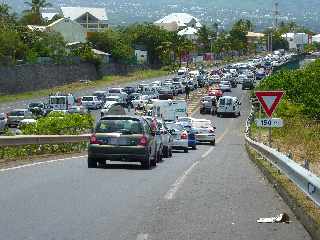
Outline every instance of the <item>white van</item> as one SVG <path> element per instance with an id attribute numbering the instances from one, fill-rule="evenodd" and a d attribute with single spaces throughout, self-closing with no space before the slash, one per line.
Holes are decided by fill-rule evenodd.
<path id="1" fill-rule="evenodd" d="M 236 116 L 234 117 L 240 116 L 240 106 L 241 104 L 237 97 L 229 96 L 224 96 L 220 98 L 218 102 L 217 115 L 219 117 L 225 115 L 231 115 Z"/>
<path id="2" fill-rule="evenodd" d="M 183 117 L 187 117 L 187 104 L 185 100 L 155 100 L 153 104 L 152 115 L 155 117 L 159 117 L 163 119 L 165 121 L 176 121 L 176 119 Z"/>

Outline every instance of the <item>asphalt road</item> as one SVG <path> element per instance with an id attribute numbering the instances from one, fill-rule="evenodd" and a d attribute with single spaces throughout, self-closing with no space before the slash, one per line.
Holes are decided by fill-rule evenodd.
<path id="1" fill-rule="evenodd" d="M 246 95 L 238 88 L 231 93 L 242 98 L 242 115 L 238 118 L 219 118 L 206 115 L 202 117 L 214 120 L 217 128 L 217 143 L 215 147 L 204 145 L 199 146 L 198 150 L 185 153 L 175 152 L 173 158 L 167 159 L 152 170 L 143 170 L 140 165 L 111 163 L 104 169 L 88 169 L 85 156 L 14 169 L 0 170 L 0 188 L 3 192 L 0 196 L 0 239 L 17 240 L 23 239 L 34 240 L 88 240 L 124 240 L 133 239 L 144 240 L 148 239 L 157 240 L 215 239 L 220 240 L 295 240 L 310 239 L 309 235 L 295 218 L 290 210 L 249 159 L 244 148 L 243 130 L 244 122 L 249 110 L 249 102 Z M 261 217 L 271 217 L 283 212 L 289 213 L 291 220 L 290 224 L 259 224 L 255 221 Z M 195 117 L 200 116 L 196 112 Z"/>

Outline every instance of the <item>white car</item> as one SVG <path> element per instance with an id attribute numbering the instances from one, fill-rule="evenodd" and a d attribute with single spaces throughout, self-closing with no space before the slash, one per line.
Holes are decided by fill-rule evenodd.
<path id="1" fill-rule="evenodd" d="M 141 96 L 137 96 L 133 101 L 132 99 L 132 105 L 134 109 L 140 109 L 144 107 L 149 101 L 151 97 L 148 95 L 139 95 Z"/>
<path id="2" fill-rule="evenodd" d="M 221 78 L 220 77 L 219 75 L 215 74 L 216 75 L 212 75 L 211 78 L 213 81 L 213 83 L 219 83 Z"/>
<path id="3" fill-rule="evenodd" d="M 127 102 L 128 96 L 128 95 L 124 90 L 123 88 L 111 88 L 107 90 L 107 96 L 119 96 L 122 100 L 122 102 Z"/>
<path id="4" fill-rule="evenodd" d="M 81 99 L 81 104 L 82 106 L 87 108 L 90 109 L 98 109 L 102 108 L 102 102 L 97 98 L 99 97 L 93 96 L 83 96 Z"/>
<path id="5" fill-rule="evenodd" d="M 227 115 L 232 115 L 235 117 L 240 116 L 240 106 L 241 104 L 237 97 L 229 96 L 224 96 L 219 99 L 218 104 L 217 112 L 217 116 Z"/>
<path id="6" fill-rule="evenodd" d="M 213 125 L 210 120 L 204 119 L 193 119 L 191 124 L 194 132 L 195 133 L 197 142 L 208 142 L 212 145 L 215 145 L 215 129 L 216 129 Z"/>
<path id="7" fill-rule="evenodd" d="M 5 132 L 5 131 L 7 127 L 7 118 L 5 113 L 0 113 L 0 134 L 1 132 Z"/>
<path id="8" fill-rule="evenodd" d="M 220 88 L 222 92 L 231 92 L 231 85 L 229 81 L 221 81 L 219 85 Z"/>
<path id="9" fill-rule="evenodd" d="M 173 138 L 172 147 L 172 149 L 177 150 L 182 150 L 186 153 L 188 153 L 189 148 L 188 141 L 188 133 L 184 128 L 183 126 L 177 123 L 169 122 L 168 124 L 167 122 L 167 127 L 169 130 L 169 131 Z"/>

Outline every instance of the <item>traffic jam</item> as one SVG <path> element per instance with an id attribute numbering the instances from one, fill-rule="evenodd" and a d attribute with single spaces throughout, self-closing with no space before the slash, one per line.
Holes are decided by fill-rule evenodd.
<path id="1" fill-rule="evenodd" d="M 231 116 L 236 118 L 241 115 L 241 102 L 236 96 L 232 96 L 232 90 L 240 85 L 242 90 L 252 90 L 258 81 L 263 79 L 272 72 L 272 67 L 276 64 L 282 64 L 289 60 L 290 56 L 283 53 L 277 53 L 263 57 L 256 57 L 246 61 L 209 69 L 202 67 L 191 69 L 182 66 L 172 78 L 160 81 L 144 82 L 123 87 L 113 87 L 92 92 L 92 94 L 84 96 L 77 96 L 70 93 L 66 94 L 57 93 L 49 96 L 47 102 L 32 102 L 26 108 L 14 109 L 6 113 L 0 113 L 0 132 L 11 130 L 15 134 L 21 134 L 18 129 L 25 124 L 35 123 L 41 117 L 49 116 L 57 111 L 66 114 L 92 114 L 96 120 L 96 125 L 90 138 L 88 149 L 88 168 L 94 168 L 105 165 L 107 161 L 139 162 L 146 169 L 150 169 L 166 158 L 171 158 L 176 150 L 186 153 L 190 150 L 196 150 L 198 144 L 208 144 L 214 146 L 216 142 L 216 127 L 213 121 L 202 118 L 194 118 L 189 110 L 190 105 L 196 101 L 197 109 L 201 115 L 210 114 L 219 117 Z M 201 97 L 193 98 L 200 91 Z"/>

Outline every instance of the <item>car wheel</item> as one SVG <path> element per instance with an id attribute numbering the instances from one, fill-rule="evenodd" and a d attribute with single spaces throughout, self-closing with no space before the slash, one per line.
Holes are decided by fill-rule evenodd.
<path id="1" fill-rule="evenodd" d="M 192 150 L 196 150 L 197 148 L 197 146 L 195 144 L 193 147 L 192 145 Z"/>
<path id="2" fill-rule="evenodd" d="M 185 148 L 184 151 L 184 153 L 188 153 L 188 148 Z"/>
<path id="3" fill-rule="evenodd" d="M 171 158 L 173 156 L 172 152 L 172 148 L 170 148 L 169 151 L 169 158 Z"/>
<path id="4" fill-rule="evenodd" d="M 93 158 L 88 156 L 88 161 L 87 159 L 88 167 L 89 168 L 97 168 L 97 163 L 98 161 L 97 160 Z"/>
<path id="5" fill-rule="evenodd" d="M 163 157 L 166 158 L 168 158 L 169 154 L 169 151 L 167 146 L 164 146 L 163 149 L 162 154 L 163 152 Z"/>
<path id="6" fill-rule="evenodd" d="M 215 146 L 215 140 L 214 140 L 210 142 L 212 146 Z"/>
<path id="7" fill-rule="evenodd" d="M 155 162 L 162 162 L 163 160 L 163 156 L 162 152 L 159 152 L 157 157 L 157 161 Z"/>
<path id="8" fill-rule="evenodd" d="M 147 170 L 151 168 L 151 161 L 149 153 L 147 156 L 141 163 L 144 169 L 148 169 Z"/>

